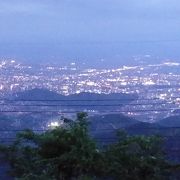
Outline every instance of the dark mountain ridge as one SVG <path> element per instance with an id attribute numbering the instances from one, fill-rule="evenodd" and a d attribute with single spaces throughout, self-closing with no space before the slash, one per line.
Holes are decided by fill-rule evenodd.
<path id="1" fill-rule="evenodd" d="M 84 110 L 111 111 L 117 111 L 124 105 L 126 105 L 131 102 L 137 99 L 139 97 L 135 94 L 114 93 L 110 94 L 100 94 L 84 92 L 82 93 L 65 96 L 52 91 L 50 91 L 46 89 L 33 89 L 26 91 L 17 93 L 14 99 L 19 101 L 23 101 L 25 103 L 29 102 L 39 103 L 49 105 L 55 104 L 61 106 L 61 110 L 65 109 L 67 110 L 86 111 Z"/>
<path id="2" fill-rule="evenodd" d="M 158 121 L 157 124 L 158 124 L 164 127 L 168 127 L 171 128 L 169 127 L 178 128 L 180 129 L 180 115 L 174 115 L 176 116 L 171 116 L 164 119 Z"/>
<path id="3" fill-rule="evenodd" d="M 136 99 L 139 97 L 135 94 L 115 93 L 107 94 L 102 94 L 83 92 L 78 94 L 74 94 L 66 96 L 59 94 L 53 91 L 51 91 L 47 89 L 42 89 L 34 88 L 36 89 L 29 90 L 22 92 L 20 92 L 15 95 L 17 100 L 55 100 L 113 100 L 126 100 L 131 101 Z"/>

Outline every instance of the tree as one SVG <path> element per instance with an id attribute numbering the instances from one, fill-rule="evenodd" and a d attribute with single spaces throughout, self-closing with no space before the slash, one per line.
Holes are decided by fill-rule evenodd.
<path id="1" fill-rule="evenodd" d="M 137 180 L 146 179 L 158 179 L 163 177 L 164 170 L 166 169 L 166 164 L 161 149 L 161 140 L 159 137 L 129 136 L 123 133 L 119 133 L 119 141 L 115 144 L 113 144 L 103 149 L 98 147 L 95 142 L 91 138 L 88 132 L 87 114 L 83 113 L 78 113 L 76 121 L 62 128 L 60 127 L 40 134 L 34 133 L 31 129 L 18 134 L 15 142 L 9 146 L 1 148 L 6 154 L 12 168 L 11 174 L 15 177 L 20 179 L 27 180 L 35 179 L 40 180 L 58 180 L 56 179 L 64 180 L 79 179 L 77 180 L 102 179 L 108 178 L 113 179 Z"/>
<path id="2" fill-rule="evenodd" d="M 162 140 L 160 137 L 156 136 L 147 137 L 143 136 L 129 136 L 122 132 L 120 132 L 119 135 L 119 141 L 115 144 L 109 146 L 105 153 L 106 161 L 107 159 L 108 175 L 109 175 L 115 179 L 139 180 L 147 180 L 162 179 L 167 178 L 166 170 L 168 166 L 168 164 L 165 160 L 164 155 L 162 151 Z"/>
<path id="3" fill-rule="evenodd" d="M 100 172 L 97 168 L 103 159 L 97 149 L 95 142 L 90 138 L 88 134 L 87 121 L 87 114 L 81 113 L 77 115 L 77 120 L 73 123 L 65 128 L 57 128 L 46 132 L 41 134 L 36 134 L 30 130 L 27 130 L 22 133 L 18 134 L 16 142 L 10 146 L 6 149 L 7 155 L 12 167 L 12 175 L 16 177 L 28 179 L 34 178 L 43 179 L 65 179 L 78 178 L 86 176 L 96 177 L 96 174 L 100 174 Z"/>

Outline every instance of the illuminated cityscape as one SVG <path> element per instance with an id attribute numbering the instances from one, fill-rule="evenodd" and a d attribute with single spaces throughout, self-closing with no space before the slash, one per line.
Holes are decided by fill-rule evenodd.
<path id="1" fill-rule="evenodd" d="M 2 60 L 0 63 L 0 70 L 1 74 L 0 79 L 0 94 L 2 99 L 13 95 L 18 92 L 29 90 L 36 88 L 45 89 L 56 92 L 63 95 L 67 95 L 85 92 L 102 94 L 101 93 L 107 94 L 114 93 L 135 93 L 139 97 L 137 101 L 123 107 L 119 110 L 127 112 L 124 114 L 131 116 L 138 116 L 138 118 L 142 120 L 146 114 L 146 121 L 154 121 L 158 118 L 165 117 L 175 112 L 175 110 L 179 108 L 180 96 L 179 97 L 180 89 L 180 73 L 177 71 L 180 67 L 179 63 L 169 61 L 159 64 L 154 64 L 131 66 L 124 66 L 116 68 L 102 69 L 86 68 L 88 69 L 81 68 L 72 63 L 68 66 L 61 67 L 60 65 L 36 65 L 36 66 L 19 63 L 14 60 Z M 149 110 L 144 113 L 143 110 Z"/>

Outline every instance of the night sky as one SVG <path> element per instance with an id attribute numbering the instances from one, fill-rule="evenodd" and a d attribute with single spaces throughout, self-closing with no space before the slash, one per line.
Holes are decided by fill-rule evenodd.
<path id="1" fill-rule="evenodd" d="M 80 63 L 94 64 L 100 60 L 109 64 L 118 64 L 127 62 L 132 63 L 134 56 L 152 55 L 149 61 L 156 61 L 156 56 L 160 59 L 175 59 L 178 61 L 180 58 L 180 0 L 0 0 L 0 57 L 16 58 L 17 59 L 30 62 L 57 62 L 61 63 L 74 61 Z"/>

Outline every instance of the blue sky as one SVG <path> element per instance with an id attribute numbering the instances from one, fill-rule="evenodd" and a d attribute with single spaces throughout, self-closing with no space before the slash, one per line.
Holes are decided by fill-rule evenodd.
<path id="1" fill-rule="evenodd" d="M 126 57 L 134 55 L 151 54 L 155 56 L 169 57 L 180 57 L 178 50 L 180 43 L 180 1 L 176 0 L 25 0 L 0 0 L 0 56 L 17 57 L 30 60 L 38 60 L 46 59 L 47 62 L 50 58 L 59 59 L 82 59 L 87 60 L 90 58 L 95 59 L 99 58 L 116 59 L 124 59 L 120 57 Z"/>

